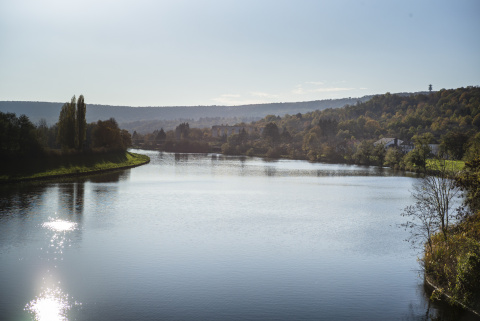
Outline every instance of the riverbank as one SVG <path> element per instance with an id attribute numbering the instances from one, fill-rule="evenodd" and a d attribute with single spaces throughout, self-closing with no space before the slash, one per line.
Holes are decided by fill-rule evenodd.
<path id="1" fill-rule="evenodd" d="M 25 181 L 87 175 L 115 170 L 125 169 L 134 167 L 149 163 L 150 159 L 148 156 L 124 151 L 116 151 L 112 152 L 98 152 L 78 153 L 62 155 L 48 155 L 33 159 L 25 160 L 11 161 L 2 166 L 0 174 L 0 183 L 8 183 L 21 181 Z"/>
<path id="2" fill-rule="evenodd" d="M 475 310 L 468 306 L 456 300 L 446 293 L 438 286 L 426 275 L 424 277 L 424 284 L 427 290 L 431 293 L 442 293 L 440 294 L 436 294 L 436 300 L 440 299 L 447 303 L 452 305 L 456 305 L 461 312 L 455 312 L 458 313 L 465 313 L 469 314 L 473 318 L 478 318 L 480 321 L 480 312 Z"/>
<path id="3" fill-rule="evenodd" d="M 426 251 L 423 260 L 425 268 L 425 283 L 433 288 L 432 299 L 442 299 L 453 305 L 457 305 L 469 311 L 480 318 L 480 212 L 477 213 L 451 228 L 448 234 L 448 240 L 440 233 L 435 234 L 432 238 L 432 251 Z"/>

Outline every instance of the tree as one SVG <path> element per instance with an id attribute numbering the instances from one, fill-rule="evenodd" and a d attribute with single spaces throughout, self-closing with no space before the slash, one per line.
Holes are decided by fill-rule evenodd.
<path id="1" fill-rule="evenodd" d="M 114 118 L 110 118 L 109 120 L 103 121 L 99 120 L 94 128 L 92 133 L 93 147 L 96 148 L 103 148 L 107 150 L 125 150 L 128 146 L 124 145 L 129 143 L 128 140 L 130 139 L 131 144 L 131 139 L 130 134 L 126 131 L 122 133 L 118 126 L 118 124 Z M 128 133 L 128 137 L 126 134 Z"/>
<path id="2" fill-rule="evenodd" d="M 403 159 L 403 154 L 399 149 L 395 147 L 390 147 L 392 148 L 388 148 L 386 152 L 384 161 L 384 165 L 395 169 L 399 167 Z"/>
<path id="3" fill-rule="evenodd" d="M 124 150 L 132 146 L 132 139 L 131 135 L 127 130 L 123 129 L 120 132 L 121 141 L 122 147 Z"/>
<path id="4" fill-rule="evenodd" d="M 407 218 L 407 222 L 400 225 L 410 232 L 410 237 L 406 240 L 411 243 L 412 247 L 422 249 L 425 243 L 429 252 L 432 253 L 432 237 L 438 228 L 438 217 L 433 210 L 433 208 L 417 200 L 414 205 L 407 206 L 401 215 Z"/>
<path id="5" fill-rule="evenodd" d="M 469 137 L 466 133 L 457 131 L 450 131 L 442 137 L 441 145 L 440 146 L 442 151 L 449 156 L 454 159 L 458 160 L 462 159 L 466 150 L 467 144 Z"/>
<path id="6" fill-rule="evenodd" d="M 472 125 L 473 125 L 479 129 L 480 129 L 480 113 L 478 114 L 474 117 L 472 121 Z"/>
<path id="7" fill-rule="evenodd" d="M 469 208 L 471 212 L 480 211 L 480 155 L 478 155 L 477 158 L 472 160 L 465 163 L 465 167 L 461 174 L 457 180 L 459 185 L 462 189 L 466 191 L 466 197 L 464 202 Z"/>
<path id="8" fill-rule="evenodd" d="M 0 112 L 0 155 L 2 158 L 15 157 L 13 158 L 31 156 L 39 153 L 42 149 L 40 144 L 35 126 L 30 121 L 26 115 L 21 115 L 18 119 L 14 113 L 4 113 Z"/>
<path id="9" fill-rule="evenodd" d="M 162 143 L 164 142 L 166 138 L 166 134 L 163 128 L 161 128 L 161 129 L 157 134 L 155 138 L 155 139 L 158 143 Z M 136 133 L 137 132 L 134 132 L 134 136 Z"/>
<path id="10" fill-rule="evenodd" d="M 316 132 L 312 130 L 310 130 L 303 138 L 303 143 L 302 148 L 307 155 L 308 159 L 312 161 L 314 161 L 320 158 L 321 154 L 321 143 L 318 136 Z"/>
<path id="11" fill-rule="evenodd" d="M 452 220 L 455 216 L 451 209 L 454 202 L 460 194 L 460 189 L 457 185 L 454 179 L 456 175 L 447 169 L 446 161 L 438 160 L 435 170 L 435 175 L 430 175 L 426 174 L 425 177 L 413 185 L 412 195 L 415 200 L 415 207 L 407 207 L 403 213 L 407 216 L 412 217 L 422 222 L 424 229 L 428 228 L 424 224 L 434 224 L 428 227 L 430 231 L 436 232 L 440 230 L 447 242 L 449 225 Z"/>
<path id="12" fill-rule="evenodd" d="M 279 138 L 280 137 L 278 128 L 275 122 L 270 122 L 268 123 L 267 123 L 263 131 L 263 137 L 272 144 L 274 145 L 278 142 Z"/>
<path id="13" fill-rule="evenodd" d="M 480 153 L 480 133 L 477 133 L 476 135 L 470 138 L 468 143 L 467 144 L 468 148 L 467 146 L 466 152 L 464 156 L 466 161 L 471 161 L 477 158 Z"/>
<path id="14" fill-rule="evenodd" d="M 431 154 L 431 150 L 429 144 L 433 139 L 433 135 L 430 133 L 426 133 L 421 135 L 416 135 L 413 137 L 415 148 L 406 155 L 405 160 L 407 165 L 413 168 L 417 167 L 418 168 L 422 168 L 424 173 L 426 170 L 427 160 Z"/>
<path id="15" fill-rule="evenodd" d="M 76 115 L 76 122 L 77 144 L 77 149 L 82 149 L 85 147 L 86 133 L 87 122 L 86 121 L 86 105 L 84 101 L 84 96 L 80 95 L 77 102 Z"/>
<path id="16" fill-rule="evenodd" d="M 33 155 L 41 150 L 41 147 L 37 137 L 36 136 L 36 128 L 26 115 L 22 115 L 18 118 L 19 130 L 19 134 L 18 141 L 20 149 L 20 155 Z"/>
<path id="17" fill-rule="evenodd" d="M 383 166 L 383 164 L 385 160 L 386 154 L 386 150 L 384 145 L 382 144 L 377 144 L 373 149 L 373 155 L 376 159 L 378 167 L 379 166 Z"/>
<path id="18" fill-rule="evenodd" d="M 58 126 L 58 133 L 57 138 L 58 142 L 63 148 L 68 149 L 72 149 L 76 147 L 77 136 L 76 135 L 76 123 L 75 119 L 76 107 L 76 100 L 75 96 L 73 96 L 70 103 L 65 103 L 62 107 L 59 117 Z"/>
<path id="19" fill-rule="evenodd" d="M 189 123 L 184 122 L 177 126 L 175 130 L 175 135 L 177 139 L 178 140 L 183 139 L 187 139 L 189 135 L 190 131 L 190 128 Z"/>
<path id="20" fill-rule="evenodd" d="M 357 150 L 353 156 L 354 160 L 359 164 L 366 165 L 370 165 L 371 163 L 371 158 L 374 153 L 374 146 L 371 142 L 365 141 L 363 141 L 357 146 Z"/>
<path id="21" fill-rule="evenodd" d="M 37 127 L 36 128 L 36 134 L 38 138 L 38 140 L 44 149 L 48 147 L 48 135 L 49 129 L 46 121 L 43 117 L 38 123 Z"/>

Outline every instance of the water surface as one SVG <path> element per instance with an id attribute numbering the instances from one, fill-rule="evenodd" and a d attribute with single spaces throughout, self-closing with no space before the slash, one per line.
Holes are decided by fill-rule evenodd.
<path id="1" fill-rule="evenodd" d="M 0 188 L 0 318 L 9 320 L 289 320 L 426 320 L 429 315 L 446 317 L 441 307 L 431 305 L 426 298 L 416 254 L 404 240 L 408 234 L 397 225 L 402 222 L 401 210 L 412 202 L 409 191 L 416 178 L 373 167 L 322 164 L 288 160 L 268 161 L 256 158 L 164 153 L 141 151 L 151 157 L 150 164 L 129 170 L 67 181 L 12 185 Z"/>

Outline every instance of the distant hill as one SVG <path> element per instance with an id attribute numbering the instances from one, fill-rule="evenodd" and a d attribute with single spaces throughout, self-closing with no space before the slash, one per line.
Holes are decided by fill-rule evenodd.
<path id="1" fill-rule="evenodd" d="M 87 103 L 87 122 L 94 122 L 114 117 L 122 128 L 132 131 L 146 132 L 161 127 L 168 129 L 174 125 L 174 120 L 189 120 L 192 127 L 207 127 L 219 122 L 231 123 L 244 121 L 248 122 L 260 119 L 268 115 L 279 115 L 303 113 L 330 108 L 337 108 L 367 101 L 373 97 L 372 95 L 359 98 L 334 99 L 302 102 L 276 103 L 233 106 L 197 106 L 189 107 L 185 106 L 171 107 L 135 107 L 100 105 Z M 46 120 L 49 126 L 56 123 L 63 103 L 6 101 L 0 101 L 0 111 L 14 113 L 18 116 L 24 114 L 29 117 L 32 122 L 36 123 L 42 118 Z M 404 96 L 410 93 L 403 93 Z"/>

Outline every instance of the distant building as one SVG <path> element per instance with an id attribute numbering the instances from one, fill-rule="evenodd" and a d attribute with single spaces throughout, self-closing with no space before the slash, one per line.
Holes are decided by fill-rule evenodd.
<path id="1" fill-rule="evenodd" d="M 440 145 L 438 144 L 429 144 L 430 150 L 431 148 L 431 153 L 437 156 L 439 155 L 440 149 Z"/>
<path id="2" fill-rule="evenodd" d="M 400 146 L 403 142 L 403 141 L 396 138 L 383 138 L 379 140 L 375 142 L 374 141 L 374 146 L 380 145 L 384 145 L 385 149 L 387 149 L 391 147 L 400 147 Z"/>
<path id="3" fill-rule="evenodd" d="M 396 147 L 400 149 L 405 154 L 411 151 L 415 148 L 414 144 L 411 142 L 403 141 L 396 138 L 382 138 L 374 143 L 374 147 L 380 144 L 384 145 L 385 149 L 387 149 L 391 147 Z M 440 145 L 438 144 L 429 144 L 430 149 L 432 154 L 434 155 L 438 155 L 440 150 Z"/>
<path id="4" fill-rule="evenodd" d="M 415 148 L 414 144 L 412 142 L 408 142 L 404 141 L 399 145 L 400 150 L 405 154 L 406 154 L 411 151 Z"/>

